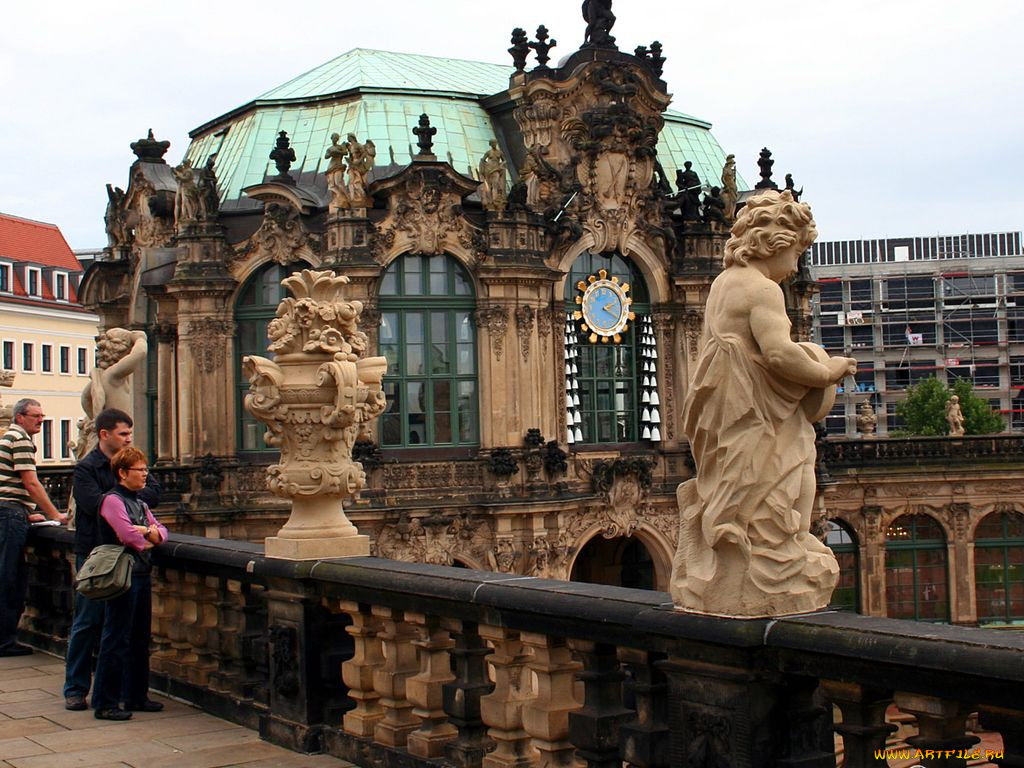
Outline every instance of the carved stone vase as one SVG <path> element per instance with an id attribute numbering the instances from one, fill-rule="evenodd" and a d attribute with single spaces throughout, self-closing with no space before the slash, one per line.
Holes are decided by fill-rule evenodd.
<path id="1" fill-rule="evenodd" d="M 280 302 L 275 319 L 268 325 L 269 351 L 276 353 L 274 360 L 252 355 L 243 358 L 243 369 L 251 384 L 244 406 L 267 427 L 265 442 L 280 449 L 280 462 L 267 468 L 268 488 L 279 497 L 293 500 L 290 518 L 275 537 L 266 538 L 266 555 L 273 557 L 300 559 L 369 555 L 369 536 L 361 535 L 345 514 L 343 504 L 365 487 L 366 477 L 362 465 L 352 459 L 353 444 L 386 406 L 381 381 L 388 365 L 384 357 L 364 357 L 368 338 L 357 326 L 363 304 L 343 299 L 342 291 L 349 279 L 329 271 L 304 270 L 281 281 L 293 295 Z"/>

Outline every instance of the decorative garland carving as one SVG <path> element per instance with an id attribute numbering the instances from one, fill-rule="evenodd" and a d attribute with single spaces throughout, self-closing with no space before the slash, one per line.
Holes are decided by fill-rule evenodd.
<path id="1" fill-rule="evenodd" d="M 188 342 L 191 349 L 193 358 L 201 371 L 205 373 L 212 373 L 222 369 L 225 361 L 227 340 L 234 336 L 234 324 L 230 321 L 213 318 L 202 318 L 190 321 L 188 328 Z"/>
<path id="2" fill-rule="evenodd" d="M 689 309 L 684 316 L 683 323 L 684 331 L 687 343 L 687 355 L 691 362 L 696 361 L 699 351 L 699 344 L 703 328 L 703 324 L 704 318 L 702 309 Z"/>
<path id="3" fill-rule="evenodd" d="M 528 360 L 530 347 L 530 341 L 535 319 L 535 311 L 530 305 L 523 305 L 516 308 L 515 313 L 516 327 L 520 342 L 520 350 L 524 362 Z"/>
<path id="4" fill-rule="evenodd" d="M 500 361 L 503 354 L 504 340 L 508 324 L 508 313 L 506 307 L 499 305 L 490 305 L 475 310 L 474 319 L 477 326 L 488 330 L 491 340 L 496 360 Z"/>
<path id="5" fill-rule="evenodd" d="M 259 261 L 270 260 L 283 265 L 299 261 L 315 264 L 320 262 L 313 245 L 319 246 L 314 237 L 307 231 L 302 221 L 300 212 L 290 205 L 274 202 L 266 202 L 262 224 L 250 239 L 239 255 L 243 258 L 254 258 Z"/>

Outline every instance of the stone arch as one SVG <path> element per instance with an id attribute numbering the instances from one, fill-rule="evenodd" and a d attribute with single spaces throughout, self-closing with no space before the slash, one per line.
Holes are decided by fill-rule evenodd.
<path id="1" fill-rule="evenodd" d="M 652 306 L 669 301 L 671 297 L 671 286 L 669 282 L 665 263 L 645 241 L 633 234 L 628 240 L 629 254 L 623 256 L 632 260 L 636 265 L 645 281 Z M 563 296 L 565 291 L 564 284 L 575 261 L 582 253 L 594 245 L 593 235 L 585 234 L 561 255 L 554 266 L 563 276 L 554 284 L 555 298 Z"/>
<path id="2" fill-rule="evenodd" d="M 471 252 L 462 247 L 451 247 L 451 243 L 446 243 L 444 249 L 435 254 L 423 253 L 411 247 L 401 247 L 396 249 L 380 261 L 380 274 L 371 283 L 371 295 L 374 301 L 380 301 L 379 289 L 382 278 L 389 268 L 401 257 L 413 255 L 425 255 L 429 256 L 442 255 L 453 257 L 458 264 L 464 268 L 472 283 L 474 297 L 479 301 L 484 295 L 483 286 L 476 271 L 477 261 Z"/>
<path id="3" fill-rule="evenodd" d="M 629 535 L 623 535 L 607 538 L 610 541 L 625 541 L 634 539 L 643 545 L 651 559 L 654 575 L 654 588 L 667 591 L 671 577 L 672 565 L 675 549 L 656 528 L 646 525 L 640 525 Z M 569 579 L 579 560 L 581 554 L 588 545 L 604 535 L 607 529 L 600 524 L 594 524 L 581 533 L 574 545 L 574 554 L 566 565 L 565 578 Z"/>

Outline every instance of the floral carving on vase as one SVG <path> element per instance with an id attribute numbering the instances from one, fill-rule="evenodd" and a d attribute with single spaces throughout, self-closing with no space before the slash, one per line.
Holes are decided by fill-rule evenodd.
<path id="1" fill-rule="evenodd" d="M 247 355 L 243 360 L 243 369 L 251 384 L 245 403 L 247 410 L 266 425 L 265 442 L 280 449 L 280 462 L 267 468 L 267 487 L 276 495 L 293 501 L 291 517 L 276 537 L 267 539 L 267 555 L 297 559 L 368 554 L 368 537 L 360 535 L 344 513 L 343 502 L 355 496 L 367 484 L 363 466 L 351 456 L 356 440 L 367 435 L 369 425 L 386 407 L 381 381 L 388 365 L 384 357 L 365 357 L 368 336 L 358 328 L 363 303 L 343 298 L 343 291 L 349 280 L 330 271 L 303 270 L 284 279 L 281 284 L 293 294 L 280 302 L 275 318 L 268 324 L 269 349 L 275 359 Z"/>

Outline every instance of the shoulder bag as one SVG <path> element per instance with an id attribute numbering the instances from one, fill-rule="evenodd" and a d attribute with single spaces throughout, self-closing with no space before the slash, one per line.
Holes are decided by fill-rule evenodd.
<path id="1" fill-rule="evenodd" d="M 134 560 L 130 551 L 122 544 L 103 544 L 95 547 L 91 552 L 76 576 L 76 591 L 91 600 L 101 601 L 113 599 L 124 594 L 130 589 Z"/>

